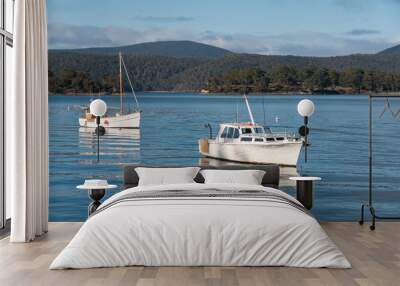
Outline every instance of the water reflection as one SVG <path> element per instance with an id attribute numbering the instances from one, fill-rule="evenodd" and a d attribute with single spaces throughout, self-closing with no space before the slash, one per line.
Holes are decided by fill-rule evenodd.
<path id="1" fill-rule="evenodd" d="M 140 129 L 126 128 L 106 128 L 106 131 L 104 136 L 112 136 L 125 137 L 133 139 L 140 140 Z M 88 134 L 95 135 L 95 128 L 85 127 L 80 127 L 79 130 L 80 134 Z"/>
<path id="2" fill-rule="evenodd" d="M 120 160 L 119 163 L 125 162 L 124 158 L 130 158 L 130 162 L 135 156 L 139 161 L 140 151 L 140 129 L 129 129 L 107 128 L 106 133 L 102 136 L 100 136 L 100 155 L 103 160 L 107 160 L 112 159 L 113 162 Z M 80 156 L 93 156 L 97 155 L 97 136 L 95 132 L 95 128 L 81 127 L 79 129 L 79 138 Z M 89 159 L 88 163 L 92 163 Z"/>
<path id="3" fill-rule="evenodd" d="M 112 130 L 100 139 L 101 158 L 97 164 L 97 142 L 92 130 L 79 130 L 78 119 L 82 112 L 66 106 L 86 105 L 89 99 L 85 96 L 49 96 L 50 188 L 50 221 L 81 221 L 87 218 L 87 206 L 90 202 L 86 192 L 75 191 L 75 186 L 90 178 L 104 178 L 113 184 L 122 185 L 123 164 L 165 165 L 194 165 L 199 164 L 198 139 L 208 135 L 208 131 L 204 127 L 204 123 L 208 122 L 215 128 L 218 123 L 236 121 L 236 108 L 242 99 L 234 96 L 201 96 L 197 94 L 173 94 L 147 93 L 141 95 L 141 106 L 143 110 L 141 130 Z M 315 203 L 312 212 L 319 220 L 356 220 L 359 216 L 360 203 L 366 199 L 368 183 L 368 97 L 358 96 L 312 96 L 317 109 L 310 123 L 312 146 L 309 150 L 309 162 L 304 164 L 302 155 L 298 163 L 298 174 L 322 177 L 322 181 L 315 183 Z M 399 121 L 393 119 L 388 112 L 379 120 L 384 104 L 382 100 L 375 100 L 374 105 L 374 187 L 376 191 L 376 205 L 383 215 L 391 215 L 399 209 L 400 203 L 400 177 L 398 173 L 400 166 L 400 154 L 398 148 L 400 140 Z M 302 118 L 297 114 L 296 107 L 303 96 L 271 96 L 266 99 L 266 104 L 264 110 L 263 97 L 255 96 L 250 98 L 255 118 L 260 121 L 266 114 L 265 121 L 267 125 L 276 125 L 275 116 L 279 116 L 279 127 L 295 130 L 302 124 Z M 296 168 L 281 168 L 281 189 L 293 195 L 295 191 L 294 183 L 286 179 L 297 173 Z M 245 106 L 240 103 L 239 108 L 239 121 L 248 120 Z M 119 97 L 111 96 L 103 96 L 110 106 L 119 104 Z M 204 158 L 205 163 L 218 164 L 234 164 Z M 390 100 L 396 111 L 400 105 L 400 101 Z"/>

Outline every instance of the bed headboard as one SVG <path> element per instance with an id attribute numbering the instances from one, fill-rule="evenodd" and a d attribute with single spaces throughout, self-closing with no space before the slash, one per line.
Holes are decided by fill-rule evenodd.
<path id="1" fill-rule="evenodd" d="M 280 174 L 280 170 L 278 165 L 270 164 L 268 165 L 250 165 L 248 166 L 230 165 L 218 167 L 210 166 L 198 166 L 202 169 L 208 169 L 231 170 L 252 170 L 254 169 L 267 171 L 262 180 L 262 185 L 269 187 L 278 188 L 279 186 Z M 135 173 L 135 168 L 140 167 L 160 167 L 164 168 L 183 167 L 181 166 L 157 166 L 135 165 L 125 165 L 123 172 L 123 179 L 124 189 L 134 187 L 138 185 L 139 178 L 136 172 Z M 198 183 L 204 183 L 204 178 L 199 172 L 194 180 Z"/>

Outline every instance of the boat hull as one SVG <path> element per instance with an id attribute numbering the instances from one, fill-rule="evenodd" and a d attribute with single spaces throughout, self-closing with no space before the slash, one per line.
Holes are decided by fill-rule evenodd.
<path id="1" fill-rule="evenodd" d="M 207 157 L 244 163 L 265 164 L 275 164 L 287 166 L 296 166 L 302 145 L 302 141 L 293 142 L 261 144 L 226 143 L 219 142 L 215 142 L 205 139 L 199 141 L 199 150 L 201 154 Z M 205 140 L 208 140 L 208 146 L 205 148 Z"/>
<path id="2" fill-rule="evenodd" d="M 140 128 L 140 118 L 141 116 L 140 112 L 136 112 L 128 114 L 112 117 L 102 117 L 100 121 L 100 125 L 106 128 Z M 95 128 L 97 127 L 96 120 L 94 119 L 79 118 L 79 123 L 81 127 Z"/>

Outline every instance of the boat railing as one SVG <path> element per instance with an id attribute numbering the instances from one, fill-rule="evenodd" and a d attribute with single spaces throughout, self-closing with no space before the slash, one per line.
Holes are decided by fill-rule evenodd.
<path id="1" fill-rule="evenodd" d="M 282 136 L 286 138 L 299 138 L 299 137 L 296 133 L 292 131 L 287 131 L 289 130 L 285 128 L 284 130 L 277 130 L 272 131 L 272 133 L 274 136 L 278 136 L 282 137 Z"/>

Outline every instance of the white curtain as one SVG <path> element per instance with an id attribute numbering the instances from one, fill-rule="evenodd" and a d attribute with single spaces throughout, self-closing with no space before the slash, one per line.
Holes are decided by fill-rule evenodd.
<path id="1" fill-rule="evenodd" d="M 30 241 L 46 232 L 48 228 L 48 77 L 47 36 L 46 0 L 15 0 L 14 47 L 13 93 L 6 101 L 7 108 L 6 113 L 6 162 L 7 170 L 6 177 L 7 185 L 11 190 L 11 231 L 10 242 L 26 242 Z"/>

